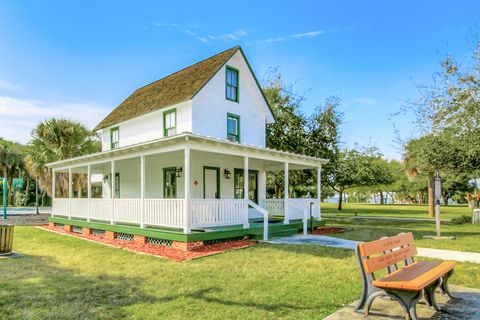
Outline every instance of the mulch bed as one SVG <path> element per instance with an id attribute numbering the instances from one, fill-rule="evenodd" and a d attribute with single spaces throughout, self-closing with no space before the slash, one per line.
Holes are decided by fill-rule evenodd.
<path id="1" fill-rule="evenodd" d="M 336 227 L 318 227 L 318 228 L 314 230 L 313 234 L 316 235 L 322 235 L 334 233 L 339 233 L 347 231 L 347 229 L 346 228 Z"/>
<path id="2" fill-rule="evenodd" d="M 43 225 L 47 223 L 48 223 L 48 219 L 50 216 L 50 214 L 45 214 L 43 213 L 38 215 L 34 214 L 21 214 L 7 215 L 7 219 L 5 220 L 0 218 L 0 224 L 24 225 Z"/>
<path id="3" fill-rule="evenodd" d="M 184 261 L 221 253 L 230 250 L 245 248 L 256 244 L 256 242 L 248 240 L 240 240 L 201 246 L 191 251 L 185 251 L 166 246 L 150 244 L 140 244 L 133 241 L 114 239 L 107 239 L 100 235 L 86 235 L 70 232 L 66 232 L 62 227 L 51 227 L 47 225 L 39 227 L 47 230 L 93 241 L 114 247 L 119 248 L 138 253 L 163 257 L 178 262 Z"/>

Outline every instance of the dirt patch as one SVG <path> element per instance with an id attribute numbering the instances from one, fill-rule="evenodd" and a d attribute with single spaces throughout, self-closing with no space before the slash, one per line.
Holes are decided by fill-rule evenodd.
<path id="1" fill-rule="evenodd" d="M 20 215 L 8 215 L 6 220 L 0 218 L 0 224 L 25 225 L 43 225 L 47 223 L 48 223 L 48 218 L 51 216 L 48 214 L 22 214 Z"/>
<path id="2" fill-rule="evenodd" d="M 316 228 L 312 234 L 317 235 L 322 235 L 334 233 L 339 233 L 347 231 L 347 229 L 346 228 L 336 227 L 318 227 L 317 230 Z"/>
<path id="3" fill-rule="evenodd" d="M 185 251 L 173 248 L 169 246 L 137 243 L 133 241 L 114 239 L 108 239 L 100 235 L 84 235 L 71 232 L 66 232 L 62 227 L 52 227 L 45 225 L 40 228 L 65 234 L 79 238 L 81 238 L 111 246 L 139 253 L 163 257 L 178 262 L 184 261 L 221 253 L 230 250 L 245 248 L 256 244 L 256 242 L 248 240 L 241 240 L 202 246 L 191 251 Z"/>

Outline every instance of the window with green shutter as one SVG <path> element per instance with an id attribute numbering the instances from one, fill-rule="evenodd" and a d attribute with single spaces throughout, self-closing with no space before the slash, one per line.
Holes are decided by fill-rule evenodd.
<path id="1" fill-rule="evenodd" d="M 239 74 L 238 70 L 228 66 L 226 68 L 226 99 L 229 100 L 237 102 L 239 101 Z"/>
<path id="2" fill-rule="evenodd" d="M 172 136 L 176 134 L 176 109 L 172 109 L 164 112 L 163 117 L 164 131 L 164 135 L 165 137 Z"/>

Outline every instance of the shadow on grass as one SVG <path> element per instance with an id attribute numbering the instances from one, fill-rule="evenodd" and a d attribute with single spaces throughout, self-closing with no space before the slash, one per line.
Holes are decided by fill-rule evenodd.
<path id="1" fill-rule="evenodd" d="M 316 244 L 262 244 L 262 246 L 267 246 L 272 249 L 281 251 L 286 252 L 290 254 L 301 255 L 301 254 L 314 256 L 321 258 L 329 258 L 333 259 L 344 260 L 351 259 L 354 255 L 353 250 L 341 248 L 336 248 L 324 246 Z"/>
<path id="2" fill-rule="evenodd" d="M 101 275 L 97 276 L 86 276 L 73 269 L 59 268 L 51 257 L 25 256 L 24 258 L 6 261 L 2 261 L 0 265 L 1 272 L 0 277 L 0 319 L 11 318 L 22 319 L 26 318 L 45 319 L 118 319 L 126 316 L 123 307 L 139 303 L 151 303 L 156 301 L 156 297 L 144 294 L 141 289 L 143 278 L 128 278 L 120 276 Z M 95 260 L 90 263 L 95 264 Z"/>

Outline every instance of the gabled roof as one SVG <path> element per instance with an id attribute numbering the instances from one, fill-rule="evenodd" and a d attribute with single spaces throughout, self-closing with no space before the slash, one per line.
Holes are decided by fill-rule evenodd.
<path id="1" fill-rule="evenodd" d="M 191 100 L 208 82 L 239 49 L 250 67 L 240 46 L 236 46 L 220 53 L 174 73 L 168 76 L 147 85 L 136 90 L 95 127 L 94 131 L 152 112 L 186 100 Z M 263 96 L 263 92 L 254 74 L 253 76 Z M 264 99 L 268 106 L 268 101 Z"/>

